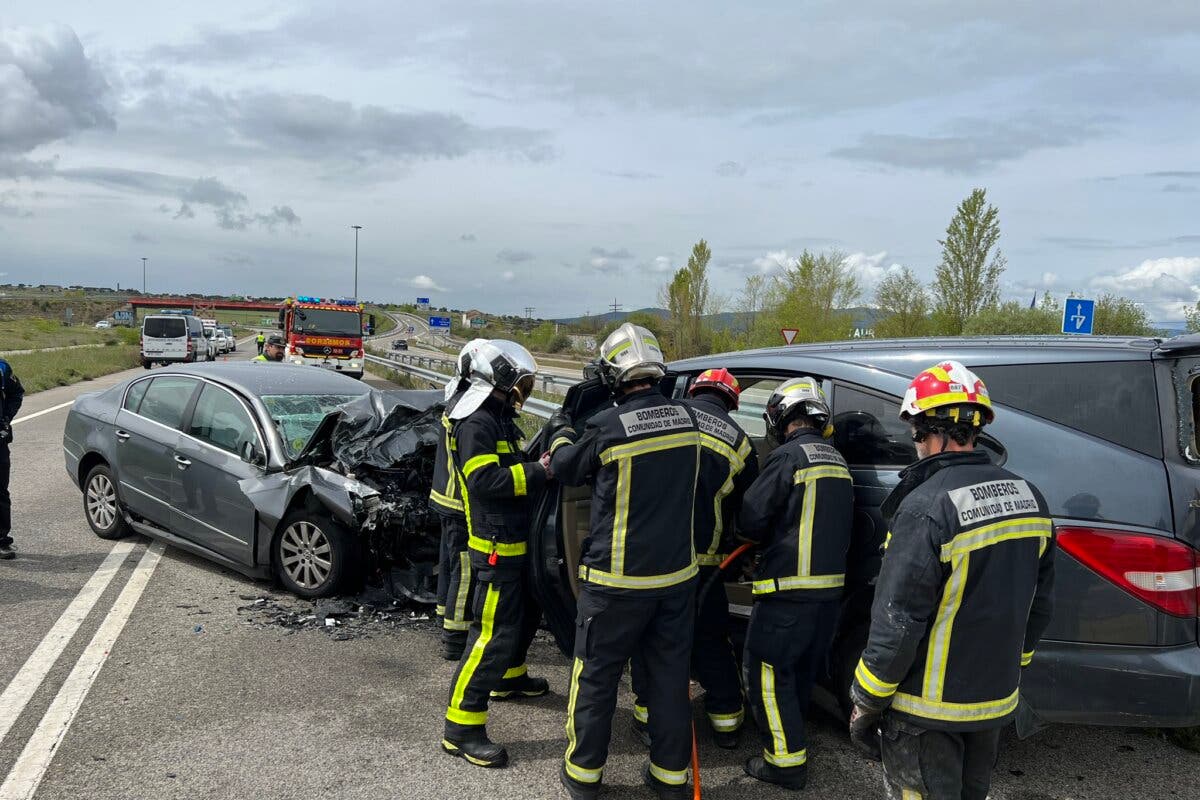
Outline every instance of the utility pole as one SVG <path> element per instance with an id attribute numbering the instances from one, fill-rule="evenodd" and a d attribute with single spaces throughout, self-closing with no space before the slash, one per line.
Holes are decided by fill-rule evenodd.
<path id="1" fill-rule="evenodd" d="M 614 314 L 619 313 L 623 308 L 622 304 L 618 303 L 615 297 L 613 303 L 609 305 L 610 311 Z"/>
<path id="2" fill-rule="evenodd" d="M 355 230 L 354 274 L 354 294 L 353 296 L 356 301 L 358 300 L 358 246 L 359 232 L 363 226 L 358 225 L 349 226 Z"/>
<path id="3" fill-rule="evenodd" d="M 535 309 L 535 307 L 526 306 L 528 307 L 524 307 L 527 323 L 527 329 L 532 329 L 532 315 Z"/>
<path id="4" fill-rule="evenodd" d="M 143 262 L 143 287 L 142 294 L 145 295 L 146 293 L 146 279 L 147 269 L 146 267 L 148 259 L 147 257 L 142 257 L 141 259 Z"/>

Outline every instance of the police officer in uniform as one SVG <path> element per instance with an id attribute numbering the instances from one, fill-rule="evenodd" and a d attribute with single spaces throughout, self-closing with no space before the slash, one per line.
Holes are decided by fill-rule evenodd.
<path id="1" fill-rule="evenodd" d="M 19 379 L 15 376 L 9 363 L 0 357 L 0 559 L 6 560 L 16 558 L 11 535 L 11 500 L 9 489 L 11 467 L 10 448 L 12 437 L 11 423 L 21 407 L 24 396 L 24 389 Z"/>
<path id="2" fill-rule="evenodd" d="M 580 589 L 567 723 L 568 745 L 559 777 L 572 799 L 597 797 L 606 761 L 619 681 L 627 661 L 636 654 L 646 667 L 644 699 L 649 707 L 650 757 L 642 776 L 660 797 L 686 797 L 691 741 L 688 689 L 697 568 L 692 541 L 692 519 L 700 440 L 694 413 L 682 402 L 666 398 L 657 386 L 665 373 L 662 351 L 651 331 L 627 323 L 618 328 L 601 346 L 600 376 L 616 397 L 615 406 L 593 415 L 580 435 L 567 427 L 551 441 L 550 475 L 569 486 L 593 485 L 590 536 L 584 543 L 579 573 Z"/>
<path id="3" fill-rule="evenodd" d="M 805 788 L 807 775 L 805 715 L 813 686 L 824 664 L 837 625 L 853 523 L 853 484 L 843 456 L 826 440 L 832 433 L 829 407 L 817 378 L 801 377 L 783 382 L 769 398 L 764 415 L 772 434 L 783 443 L 766 458 L 761 474 L 743 498 L 739 535 L 762 546 L 753 586 L 755 601 L 746 641 L 743 663 L 750 701 L 764 739 L 763 753 L 746 761 L 745 772 L 753 778 L 796 790 Z"/>
<path id="4" fill-rule="evenodd" d="M 266 339 L 265 335 L 261 331 L 257 334 L 256 339 L 257 351 L 258 355 L 263 355 L 264 347 Z"/>
<path id="5" fill-rule="evenodd" d="M 471 617 L 470 612 L 474 584 L 468 548 L 468 530 L 460 491 L 451 456 L 455 448 L 450 413 L 469 386 L 471 351 L 484 340 L 473 340 L 465 345 L 459 354 L 454 375 L 445 387 L 446 407 L 441 420 L 444 431 L 435 454 L 433 478 L 429 505 L 439 516 L 441 527 L 439 570 L 437 588 L 437 613 L 443 620 L 442 642 L 444 659 L 457 661 L 464 651 Z"/>
<path id="6" fill-rule="evenodd" d="M 695 547 L 699 569 L 698 588 L 715 579 L 696 611 L 690 667 L 704 689 L 705 709 L 716 745 L 726 749 L 736 748 L 744 718 L 743 694 L 736 657 L 730 640 L 728 600 L 724 582 L 715 577 L 728 551 L 745 492 L 758 475 L 758 459 L 750 438 L 730 415 L 739 406 L 740 384 L 727 369 L 712 369 L 702 372 L 689 386 L 690 404 L 697 419 L 702 447 L 693 524 Z M 647 681 L 643 662 L 635 656 L 631 664 L 634 694 L 634 730 L 649 745 L 648 720 L 649 708 L 642 698 Z"/>
<path id="7" fill-rule="evenodd" d="M 991 462 L 985 452 L 974 449 L 979 430 L 995 418 L 985 384 L 961 364 L 949 360 L 923 371 L 909 385 L 899 416 L 910 424 L 920 460 L 901 473 L 901 482 L 882 507 L 891 527 L 876 588 L 869 639 L 851 687 L 851 737 L 866 751 L 882 754 L 888 798 L 986 799 L 1001 732 L 1016 710 L 1021 669 L 1028 664 L 1052 613 L 1054 533 L 1045 501 L 1035 486 Z"/>
<path id="8" fill-rule="evenodd" d="M 286 342 L 282 335 L 278 334 L 272 334 L 266 338 L 264 351 L 251 360 L 254 362 L 282 362 L 284 358 Z"/>
<path id="9" fill-rule="evenodd" d="M 546 680 L 530 676 L 524 660 L 540 621 L 540 608 L 532 596 L 525 576 L 527 543 L 533 499 L 545 485 L 547 474 L 542 462 L 526 461 L 520 448 L 521 434 L 514 421 L 533 388 L 537 365 L 529 351 L 512 341 L 494 340 L 477 344 L 470 353 L 470 384 L 450 412 L 454 448 L 451 453 L 467 520 L 469 557 L 477 581 L 466 648 L 451 684 L 442 745 L 445 752 L 484 767 L 504 767 L 509 760 L 505 748 L 490 741 L 486 732 L 489 700 L 540 696 L 549 692 Z"/>

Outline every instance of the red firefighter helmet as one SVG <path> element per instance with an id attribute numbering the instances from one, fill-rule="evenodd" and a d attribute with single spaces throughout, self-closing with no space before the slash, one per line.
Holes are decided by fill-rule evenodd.
<path id="1" fill-rule="evenodd" d="M 708 390 L 716 392 L 726 400 L 731 410 L 737 409 L 739 404 L 740 386 L 736 378 L 727 370 L 722 368 L 704 370 L 693 382 L 689 390 L 689 396 L 694 396 L 699 390 Z"/>
<path id="2" fill-rule="evenodd" d="M 982 380 L 960 363 L 955 361 L 944 361 L 921 372 L 910 383 L 901 406 L 900 419 L 907 421 L 919 416 L 946 419 L 956 422 L 967 422 L 978 428 L 994 421 L 994 414 L 986 386 Z"/>

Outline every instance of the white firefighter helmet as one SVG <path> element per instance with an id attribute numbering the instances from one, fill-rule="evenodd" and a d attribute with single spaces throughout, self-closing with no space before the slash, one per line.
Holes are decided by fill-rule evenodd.
<path id="1" fill-rule="evenodd" d="M 467 342 L 462 348 L 455 362 L 454 374 L 445 385 L 444 398 L 447 402 L 457 393 L 466 390 L 471 374 L 471 354 L 479 344 L 489 341 L 485 339 L 475 339 Z"/>
<path id="2" fill-rule="evenodd" d="M 507 340 L 479 340 L 469 354 L 469 386 L 449 414 L 450 418 L 456 420 L 463 419 L 478 409 L 496 389 L 504 394 L 510 403 L 519 408 L 533 391 L 537 365 L 531 353 L 521 345 Z"/>
<path id="3" fill-rule="evenodd" d="M 599 368 L 601 378 L 608 388 L 614 391 L 623 384 L 645 380 L 656 381 L 666 374 L 663 354 L 656 336 L 646 328 L 629 323 L 624 323 L 605 339 L 600 349 Z"/>

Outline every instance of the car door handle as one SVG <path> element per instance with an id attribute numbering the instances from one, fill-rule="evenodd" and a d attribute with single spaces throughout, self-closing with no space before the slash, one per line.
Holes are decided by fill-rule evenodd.
<path id="1" fill-rule="evenodd" d="M 192 464 L 191 460 L 179 455 L 175 455 L 174 458 L 180 470 L 185 470 Z"/>
<path id="2" fill-rule="evenodd" d="M 116 438 L 123 442 L 129 439 L 131 435 L 129 433 L 119 429 L 114 432 L 116 437 Z"/>

